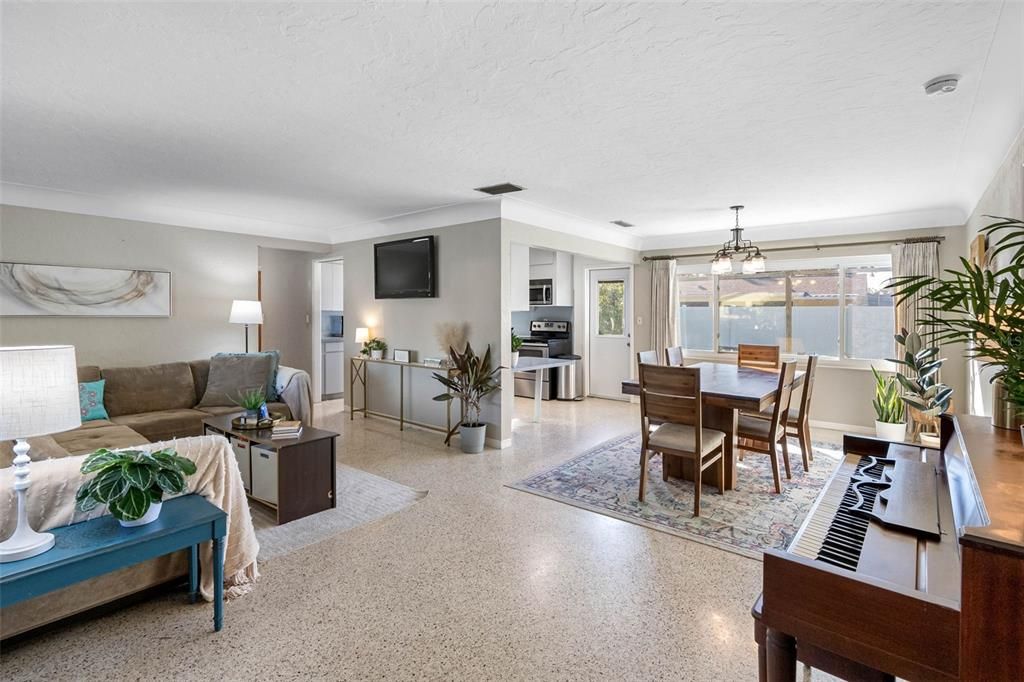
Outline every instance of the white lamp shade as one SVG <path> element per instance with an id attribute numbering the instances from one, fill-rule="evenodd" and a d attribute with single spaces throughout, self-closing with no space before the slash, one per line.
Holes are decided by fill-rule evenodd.
<path id="1" fill-rule="evenodd" d="M 243 324 L 263 324 L 263 319 L 262 306 L 260 301 L 244 300 L 234 300 L 232 304 L 229 320 L 230 323 Z"/>
<path id="2" fill-rule="evenodd" d="M 81 416 L 75 350 L 73 346 L 0 347 L 0 440 L 27 438 L 70 430 L 81 425 Z"/>
<path id="3" fill-rule="evenodd" d="M 369 339 L 369 329 L 364 327 L 356 328 L 355 341 L 357 343 L 366 343 Z"/>

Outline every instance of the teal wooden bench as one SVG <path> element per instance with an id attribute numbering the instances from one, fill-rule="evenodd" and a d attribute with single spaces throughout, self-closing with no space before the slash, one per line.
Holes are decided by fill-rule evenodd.
<path id="1" fill-rule="evenodd" d="M 227 514 L 200 496 L 193 494 L 165 501 L 158 519 L 154 523 L 132 528 L 122 527 L 114 517 L 107 515 L 87 521 L 51 530 L 55 537 L 55 547 L 40 555 L 0 565 L 0 608 L 5 607 L 107 573 L 183 549 L 189 549 L 189 582 L 190 600 L 194 603 L 198 598 L 199 575 L 198 549 L 201 542 L 213 541 L 214 591 L 214 630 L 221 631 L 223 624 L 223 601 L 224 543 Z"/>

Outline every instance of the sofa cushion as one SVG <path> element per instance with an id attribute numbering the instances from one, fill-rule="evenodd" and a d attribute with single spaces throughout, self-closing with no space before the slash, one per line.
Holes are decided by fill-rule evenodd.
<path id="1" fill-rule="evenodd" d="M 87 454 L 101 448 L 119 449 L 143 445 L 149 442 L 146 437 L 126 426 L 108 423 L 88 422 L 97 426 L 75 429 L 71 431 L 55 434 L 52 439 L 70 455 Z"/>
<path id="2" fill-rule="evenodd" d="M 29 456 L 32 461 L 66 457 L 70 454 L 56 442 L 53 436 L 48 435 L 30 438 L 28 442 L 30 447 Z M 12 466 L 15 455 L 13 451 L 14 441 L 2 441 L 0 445 L 0 469 Z"/>
<path id="3" fill-rule="evenodd" d="M 100 368 L 97 366 L 77 366 L 78 382 L 89 382 L 96 381 L 102 378 Z"/>
<path id="4" fill-rule="evenodd" d="M 199 404 L 200 407 L 219 406 L 233 406 L 241 393 L 246 390 L 261 388 L 265 390 L 274 360 L 269 354 L 249 354 L 247 355 L 217 355 L 210 359 L 210 371 L 205 393 Z"/>
<path id="5" fill-rule="evenodd" d="M 126 426 L 144 436 L 151 442 L 198 435 L 202 435 L 203 431 L 201 420 L 208 415 L 200 411 L 192 409 L 173 409 L 118 416 L 111 419 L 115 424 Z"/>
<path id="6" fill-rule="evenodd" d="M 113 368 L 103 369 L 102 374 L 106 381 L 104 402 L 110 418 L 164 410 L 179 410 L 193 407 L 195 403 L 195 391 L 191 369 L 186 361 L 138 367 Z"/>
<path id="7" fill-rule="evenodd" d="M 269 350 L 250 353 L 218 353 L 213 357 L 223 357 L 223 356 L 244 358 L 254 356 L 269 356 L 271 359 L 270 369 L 266 378 L 264 394 L 268 401 L 276 401 L 279 397 L 277 393 L 276 383 L 277 375 L 280 363 L 280 353 L 276 350 Z"/>

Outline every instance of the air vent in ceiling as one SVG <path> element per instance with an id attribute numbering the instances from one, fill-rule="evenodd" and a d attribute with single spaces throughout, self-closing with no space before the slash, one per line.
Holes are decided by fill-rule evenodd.
<path id="1" fill-rule="evenodd" d="M 491 195 L 499 195 L 522 191 L 526 188 L 510 183 L 503 183 L 494 185 L 476 188 L 474 190 Z"/>
<path id="2" fill-rule="evenodd" d="M 623 220 L 614 220 L 610 223 L 620 227 L 625 228 L 630 228 L 634 227 L 634 224 L 628 222 Z"/>

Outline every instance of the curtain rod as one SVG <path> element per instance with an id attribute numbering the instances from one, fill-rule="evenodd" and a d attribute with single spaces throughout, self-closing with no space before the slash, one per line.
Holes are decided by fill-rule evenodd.
<path id="1" fill-rule="evenodd" d="M 761 253 L 771 252 L 809 250 L 819 250 L 830 248 L 857 247 L 861 246 L 902 244 L 934 242 L 939 244 L 945 240 L 945 236 L 932 236 L 930 237 L 910 238 L 898 240 L 884 240 L 840 243 L 787 247 L 760 248 Z M 646 256 L 642 258 L 643 262 L 680 259 L 685 258 L 712 257 L 717 252 L 708 252 L 706 253 L 680 254 L 673 254 L 653 256 Z"/>

